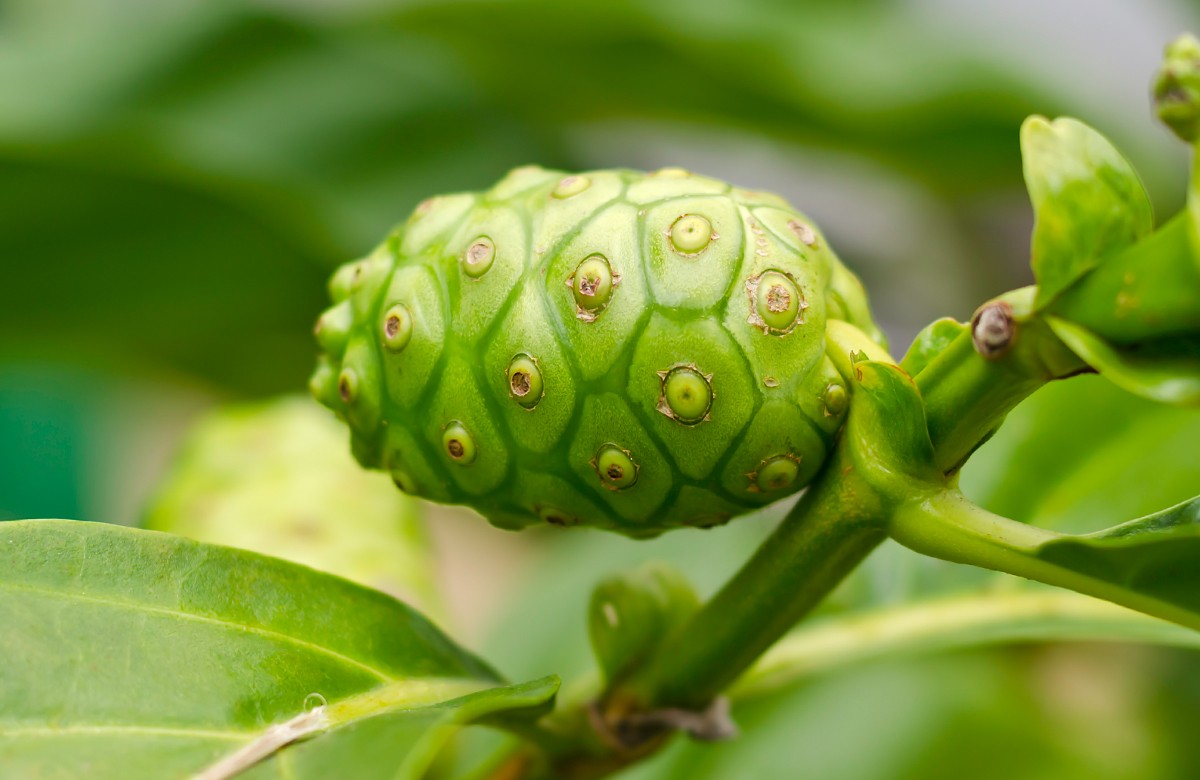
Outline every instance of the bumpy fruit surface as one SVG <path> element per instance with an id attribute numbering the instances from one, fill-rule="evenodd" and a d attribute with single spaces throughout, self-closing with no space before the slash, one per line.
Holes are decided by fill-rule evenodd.
<path id="1" fill-rule="evenodd" d="M 317 339 L 325 353 L 310 383 L 315 396 L 349 422 L 354 454 L 364 466 L 387 470 L 402 489 L 435 501 L 467 504 L 501 527 L 516 528 L 535 523 L 595 526 L 643 537 L 676 526 L 711 526 L 802 489 L 818 471 L 846 412 L 844 383 L 825 353 L 825 324 L 828 318 L 847 320 L 878 339 L 860 282 L 836 258 L 814 226 L 781 199 L 672 168 L 649 174 L 619 170 L 574 174 L 529 167 L 515 170 L 487 192 L 441 196 L 426 201 L 368 257 L 340 268 L 330 284 L 334 304 L 317 322 Z"/>

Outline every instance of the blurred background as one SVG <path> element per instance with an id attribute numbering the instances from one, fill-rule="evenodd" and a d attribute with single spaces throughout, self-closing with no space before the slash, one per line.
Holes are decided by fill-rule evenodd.
<path id="1" fill-rule="evenodd" d="M 862 276 L 897 355 L 922 325 L 943 314 L 963 319 L 990 295 L 1029 283 L 1028 244 L 1032 219 L 1022 183 L 1017 131 L 1026 114 L 1077 115 L 1111 138 L 1142 173 L 1161 220 L 1182 206 L 1187 150 L 1152 120 L 1147 89 L 1165 43 L 1183 30 L 1200 31 L 1200 4 L 1178 0 L 738 0 L 426 0 L 0 0 L 0 518 L 59 517 L 134 524 L 164 513 L 162 480 L 183 462 L 177 454 L 196 422 L 223 405 L 303 392 L 315 353 L 310 330 L 326 299 L 325 280 L 336 265 L 365 253 L 426 195 L 486 187 L 513 166 L 530 163 L 567 168 L 680 166 L 787 197 L 820 225 L 841 257 Z M 683 747 L 637 776 L 880 778 L 884 777 L 1183 778 L 1200 776 L 1200 749 L 1185 726 L 1200 717 L 1200 678 L 1193 655 L 1135 646 L 1027 646 L 885 662 L 818 680 L 742 716 L 749 738 L 702 767 Z M 685 533 L 647 545 L 609 537 L 502 533 L 456 510 L 406 507 L 431 517 L 431 563 L 408 564 L 434 580 L 428 608 L 513 677 L 582 667 L 586 590 L 598 576 L 650 556 L 671 557 L 710 590 L 753 546 L 778 511 L 709 535 Z M 983 500 L 1026 519 L 1087 497 L 1094 522 L 1125 507 L 1098 488 L 1130 490 L 1151 509 L 1200 492 L 1194 449 L 1197 419 L 1155 410 L 1089 385 L 1083 395 L 1053 398 L 1013 422 L 1018 433 L 1054 422 L 1095 438 L 1097 413 L 1116 431 L 1147 415 L 1158 420 L 1152 458 L 1134 466 L 1116 454 L 1146 443 L 1104 441 L 1109 479 L 1069 482 L 1048 438 L 1036 452 L 1015 435 L 994 444 L 969 482 Z M 1027 455 L 1044 467 L 1036 488 L 1008 466 Z M 877 566 L 886 602 L 898 552 L 888 549 Z"/>

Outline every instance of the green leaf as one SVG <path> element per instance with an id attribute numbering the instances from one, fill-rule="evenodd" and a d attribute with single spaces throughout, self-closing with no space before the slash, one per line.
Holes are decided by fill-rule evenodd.
<path id="1" fill-rule="evenodd" d="M 1036 217 L 1031 249 L 1033 270 L 1039 287 L 1036 305 L 1042 308 L 1080 277 L 1100 264 L 1108 253 L 1128 245 L 1151 232 L 1154 220 L 1148 195 L 1128 161 L 1101 134 L 1075 119 L 1063 118 L 1052 121 L 1036 116 L 1027 119 L 1020 130 L 1025 180 Z"/>
<path id="2" fill-rule="evenodd" d="M 1182 211 L 1148 237 L 1118 252 L 1065 291 L 1045 312 L 1077 324 L 1116 346 L 1129 346 L 1165 337 L 1200 333 L 1200 252 L 1194 247 L 1190 217 Z"/>
<path id="3" fill-rule="evenodd" d="M 1036 551 L 1038 558 L 1095 579 L 1115 584 L 1126 590 L 1191 612 L 1191 625 L 1200 625 L 1200 496 L 1155 514 L 1091 534 L 1058 538 L 1040 545 Z"/>
<path id="4" fill-rule="evenodd" d="M 439 614 L 433 584 L 432 556 L 422 520 L 421 503 L 399 491 L 386 475 L 362 470 L 347 451 L 345 430 L 333 415 L 308 398 L 286 397 L 261 403 L 226 406 L 204 417 L 191 429 L 173 469 L 161 484 L 145 515 L 145 527 L 177 534 L 203 542 L 235 546 L 307 565 L 385 592 L 433 614 Z"/>
<path id="5" fill-rule="evenodd" d="M 861 473 L 874 488 L 902 496 L 912 493 L 919 481 L 938 479 L 942 477 L 933 466 L 933 446 L 930 440 L 922 399 L 913 379 L 899 367 L 887 362 L 864 360 L 853 365 L 856 383 L 852 386 L 851 411 L 843 438 L 843 446 L 849 447 L 851 456 Z"/>
<path id="6" fill-rule="evenodd" d="M 234 549 L 206 545 L 155 532 L 68 521 L 17 521 L 0 525 L 0 638 L 0 763 L 15 776 L 118 776 L 130 778 L 192 775 L 254 744 L 278 753 L 254 770 L 254 776 L 327 776 L 331 766 L 343 777 L 417 777 L 453 726 L 491 713 L 542 707 L 555 694 L 556 680 L 510 688 L 485 664 L 450 641 L 421 615 L 384 594 L 293 564 Z M 289 748 L 278 743 L 279 725 L 286 722 L 297 736 L 323 735 Z M 362 750 L 366 740 L 380 742 L 380 750 Z"/>
<path id="7" fill-rule="evenodd" d="M 1184 337 L 1158 340 L 1123 349 L 1108 343 L 1079 325 L 1057 317 L 1048 316 L 1046 320 L 1056 335 L 1073 351 L 1105 377 L 1128 391 L 1156 401 L 1182 405 L 1200 405 L 1200 339 Z"/>
<path id="8" fill-rule="evenodd" d="M 1128 393 L 1099 376 L 1089 375 L 1049 384 L 1011 413 L 1000 430 L 969 461 L 961 474 L 960 487 L 971 499 L 993 512 L 1041 527 L 1074 533 L 1093 532 L 1131 518 L 1150 514 L 1194 496 L 1200 483 L 1200 460 L 1195 457 L 1195 443 L 1200 437 L 1200 410 L 1164 405 Z"/>
<path id="9" fill-rule="evenodd" d="M 900 366 L 905 372 L 914 377 L 937 355 L 961 335 L 969 331 L 968 325 L 947 317 L 934 321 L 919 332 L 901 361 Z"/>

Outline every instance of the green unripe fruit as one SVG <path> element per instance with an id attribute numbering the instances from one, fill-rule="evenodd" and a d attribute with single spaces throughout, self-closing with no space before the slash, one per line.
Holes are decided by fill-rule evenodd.
<path id="1" fill-rule="evenodd" d="M 352 452 L 364 465 L 388 471 L 403 490 L 437 501 L 468 504 L 500 527 L 587 525 L 645 537 L 672 527 L 709 527 L 802 489 L 822 466 L 848 409 L 847 389 L 825 350 L 826 321 L 844 319 L 878 340 L 860 283 L 834 256 L 811 223 L 776 196 L 736 188 L 677 168 L 644 174 L 628 171 L 595 171 L 574 175 L 530 167 L 517 169 L 487 192 L 441 196 L 426 201 L 368 257 L 339 269 L 329 287 L 335 305 L 321 317 L 317 338 L 324 353 L 309 387 L 352 428 Z"/>

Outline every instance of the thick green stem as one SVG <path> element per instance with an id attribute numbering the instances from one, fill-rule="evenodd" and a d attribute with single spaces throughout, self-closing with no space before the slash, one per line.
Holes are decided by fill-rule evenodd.
<path id="1" fill-rule="evenodd" d="M 954 472 L 978 446 L 999 427 L 1005 416 L 1022 401 L 1049 381 L 1071 375 L 1085 368 L 1083 362 L 1067 349 L 1042 320 L 1031 313 L 1034 288 L 1025 288 L 995 300 L 1010 307 L 1015 327 L 1011 347 L 998 357 L 985 358 L 978 352 L 970 329 L 962 333 L 914 377 L 924 401 L 930 437 L 935 448 L 935 464 L 942 473 Z"/>
<path id="2" fill-rule="evenodd" d="M 916 552 L 950 561 L 1008 573 L 1096 597 L 1189 627 L 1200 629 L 1194 613 L 1135 591 L 1066 567 L 1038 556 L 1038 549 L 1047 543 L 1067 537 L 1061 534 L 1008 519 L 982 509 L 956 491 L 942 491 L 904 505 L 894 513 L 890 530 L 893 538 Z"/>
<path id="3" fill-rule="evenodd" d="M 838 468 L 829 468 L 730 583 L 726 584 L 680 632 L 663 644 L 650 664 L 622 690 L 644 707 L 675 706 L 702 707 L 751 666 L 758 657 L 818 603 L 884 539 L 882 520 L 863 509 Z"/>

